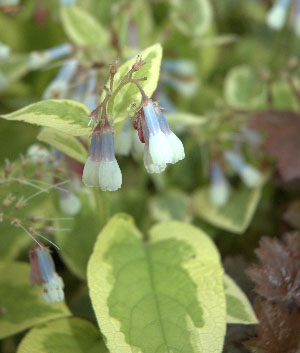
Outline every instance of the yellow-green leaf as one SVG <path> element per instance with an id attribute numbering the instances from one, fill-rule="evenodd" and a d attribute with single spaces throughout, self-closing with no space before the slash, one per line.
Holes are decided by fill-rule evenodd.
<path id="1" fill-rule="evenodd" d="M 29 71 L 28 62 L 28 56 L 23 54 L 19 54 L 17 55 L 11 55 L 8 60 L 0 60 L 0 73 L 1 71 L 9 82 L 15 81 L 24 75 Z"/>
<path id="2" fill-rule="evenodd" d="M 70 312 L 63 302 L 52 304 L 46 303 L 42 297 L 42 287 L 38 286 L 32 286 L 30 283 L 30 268 L 29 264 L 20 262 L 6 262 L 0 264 L 0 303 L 2 312 L 0 316 L 0 338 L 2 338 L 15 334 L 31 327 L 57 318 L 69 316 Z"/>
<path id="3" fill-rule="evenodd" d="M 79 136 L 88 135 L 91 130 L 88 126 L 89 118 L 88 119 L 89 110 L 85 105 L 71 100 L 45 100 L 27 106 L 9 114 L 1 115 L 2 118 L 13 121 L 22 121 L 36 125 L 54 128 L 67 134 L 75 136 Z"/>
<path id="4" fill-rule="evenodd" d="M 78 318 L 65 318 L 52 321 L 40 326 L 33 328 L 22 340 L 18 348 L 17 353 L 106 353 L 108 352 L 100 336 L 98 329 L 88 321 Z"/>
<path id="5" fill-rule="evenodd" d="M 263 82 L 259 77 L 258 72 L 252 68 L 245 65 L 236 67 L 230 70 L 225 80 L 224 87 L 224 91 L 226 102 L 231 106 L 240 109 L 254 109 L 263 108 L 265 105 L 267 97 L 267 91 L 266 86 Z"/>
<path id="6" fill-rule="evenodd" d="M 102 217 L 96 213 L 96 209 L 94 201 L 94 191 L 90 188 L 85 188 L 76 193 L 76 197 L 78 197 L 81 203 L 81 208 L 78 214 L 73 216 L 73 220 L 67 222 L 65 221 L 56 221 L 56 228 L 60 229 L 67 227 L 72 229 L 68 232 L 58 230 L 55 234 L 56 243 L 61 249 L 60 254 L 72 272 L 82 279 L 86 279 L 87 266 L 88 260 L 91 254 L 99 231 L 98 225 L 99 217 Z M 60 212 L 55 215 L 58 218 L 70 217 L 70 215 Z"/>
<path id="7" fill-rule="evenodd" d="M 149 231 L 149 240 L 145 242 L 141 233 L 136 227 L 130 217 L 125 215 L 118 215 L 110 220 L 99 236 L 88 265 L 88 283 L 93 306 L 100 328 L 106 339 L 107 347 L 111 353 L 152 353 L 179 352 L 184 353 L 221 352 L 225 333 L 225 300 L 223 284 L 223 272 L 218 252 L 210 238 L 202 231 L 190 225 L 178 222 L 167 222 L 156 225 Z"/>
<path id="8" fill-rule="evenodd" d="M 258 321 L 250 303 L 248 299 L 241 289 L 237 285 L 228 275 L 224 274 L 224 285 L 226 300 L 226 307 L 227 317 L 226 319 L 227 323 L 248 324 L 257 324 Z"/>
<path id="9" fill-rule="evenodd" d="M 83 145 L 76 137 L 67 134 L 55 129 L 49 128 L 44 128 L 37 137 L 38 140 L 46 143 L 54 147 L 65 154 L 74 159 L 82 163 L 85 163 L 88 157 L 88 152 L 86 148 L 85 149 Z"/>
<path id="10" fill-rule="evenodd" d="M 71 6 L 61 6 L 61 18 L 63 27 L 70 40 L 79 45 L 95 45 L 104 46 L 108 43 L 109 39 L 109 35 L 107 31 L 94 16 L 82 8 L 75 5 Z"/>
<path id="11" fill-rule="evenodd" d="M 139 54 L 146 63 L 139 71 L 134 74 L 133 78 L 140 78 L 147 77 L 147 80 L 140 83 L 146 94 L 151 97 L 157 86 L 160 71 L 160 67 L 162 56 L 162 48 L 160 44 L 156 44 L 145 49 Z M 141 100 L 141 96 L 139 91 L 134 84 L 126 84 L 117 95 L 114 104 L 113 114 L 114 120 L 114 127 L 118 128 L 128 116 L 127 110 L 132 102 L 139 104 Z M 123 78 L 131 68 L 136 61 L 137 57 L 134 57 L 120 66 L 114 80 L 114 88 L 116 88 Z"/>
<path id="12" fill-rule="evenodd" d="M 201 188 L 200 190 L 196 191 L 193 197 L 194 208 L 197 215 L 213 225 L 220 228 L 236 233 L 243 233 L 246 229 L 251 221 L 261 196 L 262 187 L 260 186 L 254 189 L 250 189 L 243 185 L 234 190 L 232 190 L 229 201 L 222 207 L 218 207 L 210 202 L 209 188 Z"/>
<path id="13" fill-rule="evenodd" d="M 170 0 L 171 6 L 171 19 L 173 24 L 183 33 L 188 36 L 198 37 L 204 34 L 209 28 L 212 22 L 212 10 L 210 2 L 207 0 L 189 0 L 188 5 L 185 1 L 179 0 Z"/>

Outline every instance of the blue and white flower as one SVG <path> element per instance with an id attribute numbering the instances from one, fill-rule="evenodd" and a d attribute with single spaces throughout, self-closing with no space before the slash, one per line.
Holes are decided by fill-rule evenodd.
<path id="1" fill-rule="evenodd" d="M 145 141 L 144 158 L 145 166 L 149 173 L 159 173 L 163 171 L 168 163 L 174 164 L 185 157 L 183 144 L 178 138 L 170 129 L 168 124 L 164 116 L 158 107 L 154 105 L 150 99 L 143 99 L 143 107 L 144 117 L 142 120 L 142 128 Z"/>
<path id="2" fill-rule="evenodd" d="M 128 119 L 125 123 L 123 128 L 120 133 L 116 136 L 115 141 L 115 150 L 116 154 L 124 156 L 128 156 L 130 153 L 132 146 L 132 136 L 130 128 L 130 119 Z"/>
<path id="3" fill-rule="evenodd" d="M 90 69 L 88 73 L 88 77 L 89 77 L 86 84 L 86 95 L 84 103 L 88 106 L 88 107 L 92 112 L 95 108 L 96 110 L 98 100 L 97 89 L 97 70 L 93 69 Z"/>
<path id="4" fill-rule="evenodd" d="M 49 250 L 43 246 L 37 245 L 30 251 L 29 259 L 30 258 L 31 269 L 30 278 L 32 285 L 43 285 L 42 296 L 46 302 L 51 303 L 59 302 L 64 300 L 64 290 L 63 292 L 64 284 L 62 279 L 56 272 L 54 263 Z"/>
<path id="5" fill-rule="evenodd" d="M 29 63 L 29 68 L 33 70 L 37 70 L 45 66 L 53 60 L 58 59 L 65 56 L 70 54 L 73 50 L 73 46 L 68 43 L 66 43 L 55 47 L 40 51 L 34 51 L 29 54 L 29 58 L 28 65 Z"/>
<path id="6" fill-rule="evenodd" d="M 230 189 L 229 184 L 223 170 L 220 165 L 216 162 L 213 162 L 211 168 L 211 183 L 209 192 L 210 194 L 210 199 L 213 204 L 219 207 L 224 206 L 227 202 L 229 198 L 230 193 Z"/>
<path id="7" fill-rule="evenodd" d="M 95 187 L 100 187 L 104 191 L 115 191 L 121 187 L 122 183 L 122 174 L 114 153 L 114 139 L 112 130 L 110 126 L 106 124 L 100 131 L 97 131 L 93 134 L 90 149 L 90 155 L 84 167 L 82 179 L 86 186 Z"/>
<path id="8" fill-rule="evenodd" d="M 251 165 L 250 165 L 244 161 L 242 157 L 238 154 L 230 151 L 225 152 L 225 159 L 239 175 L 240 177 L 247 186 L 251 188 L 258 186 L 262 181 L 262 175 L 259 170 Z"/>
<path id="9" fill-rule="evenodd" d="M 77 70 L 78 66 L 78 61 L 75 59 L 66 60 L 62 67 L 59 71 L 55 78 L 46 88 L 43 94 L 43 99 L 60 99 L 66 97 L 69 89 L 70 83 L 74 76 Z"/>

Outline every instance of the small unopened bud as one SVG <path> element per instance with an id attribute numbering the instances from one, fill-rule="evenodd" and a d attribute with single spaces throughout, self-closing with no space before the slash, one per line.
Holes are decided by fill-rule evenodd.
<path id="1" fill-rule="evenodd" d="M 12 167 L 11 162 L 7 159 L 5 160 L 5 164 L 4 171 L 6 176 L 7 176 L 11 173 L 12 169 Z"/>
<path id="2" fill-rule="evenodd" d="M 14 202 L 16 198 L 13 194 L 9 193 L 4 200 L 3 199 L 2 205 L 4 208 L 8 207 Z"/>
<path id="3" fill-rule="evenodd" d="M 147 62 L 143 61 L 141 57 L 138 57 L 136 62 L 135 63 L 132 67 L 132 70 L 136 72 L 137 71 L 139 71 L 141 67 L 145 65 L 146 63 Z"/>
<path id="4" fill-rule="evenodd" d="M 118 69 L 118 61 L 114 62 L 116 63 L 110 65 L 110 73 L 113 75 L 115 75 Z"/>
<path id="5" fill-rule="evenodd" d="M 15 205 L 15 209 L 17 209 L 17 210 L 22 208 L 24 207 L 26 203 L 24 199 L 24 196 L 22 196 L 17 202 Z"/>

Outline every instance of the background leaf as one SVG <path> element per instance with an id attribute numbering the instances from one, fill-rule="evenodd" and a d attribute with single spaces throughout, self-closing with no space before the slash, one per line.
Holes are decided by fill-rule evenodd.
<path id="1" fill-rule="evenodd" d="M 48 144 L 53 147 L 54 147 L 68 156 L 72 158 L 81 163 L 85 163 L 88 157 L 88 151 L 78 139 L 71 135 L 66 134 L 58 130 L 50 128 L 43 128 L 37 137 L 38 140 Z"/>
<path id="2" fill-rule="evenodd" d="M 230 70 L 226 77 L 224 85 L 224 89 L 225 99 L 228 104 L 233 107 L 239 109 L 252 109 L 263 108 L 265 104 L 267 96 L 266 86 L 263 82 L 259 77 L 257 72 L 252 68 L 248 66 L 237 66 Z"/>
<path id="3" fill-rule="evenodd" d="M 32 286 L 30 283 L 30 267 L 27 263 L 17 262 L 5 262 L 0 264 L 0 304 L 3 312 L 0 318 L 0 339 L 17 333 L 35 325 L 57 318 L 69 316 L 70 312 L 63 302 L 53 304 L 49 304 L 44 301 L 42 297 L 42 287 L 38 286 Z"/>
<path id="4" fill-rule="evenodd" d="M 260 186 L 254 189 L 251 189 L 241 184 L 237 189 L 233 190 L 228 201 L 224 207 L 218 207 L 211 203 L 209 193 L 209 187 L 203 188 L 195 192 L 193 199 L 196 214 L 208 222 L 217 227 L 236 233 L 240 234 L 244 232 L 250 223 L 256 209 L 261 196 L 262 187 Z"/>
<path id="5" fill-rule="evenodd" d="M 257 319 L 250 303 L 248 299 L 241 289 L 237 285 L 228 275 L 224 274 L 224 285 L 226 300 L 226 307 L 227 317 L 226 319 L 227 323 L 248 324 L 254 324 L 258 323 Z"/>
<path id="6" fill-rule="evenodd" d="M 74 6 L 61 6 L 61 18 L 63 27 L 69 38 L 75 43 L 79 45 L 95 45 L 104 46 L 108 43 L 109 39 L 109 35 L 106 29 L 102 27 L 100 23 L 92 14 L 77 6 L 73 5 Z"/>
<path id="7" fill-rule="evenodd" d="M 32 124 L 54 128 L 62 132 L 75 136 L 79 136 L 88 135 L 91 129 L 87 127 L 89 120 L 88 116 L 89 112 L 88 108 L 84 104 L 69 100 L 45 100 L 27 106 L 14 112 L 0 116 L 3 118 L 12 121 L 24 121 Z"/>
<path id="8" fill-rule="evenodd" d="M 33 328 L 24 338 L 21 342 L 16 353 L 106 353 L 107 351 L 97 328 L 86 320 L 75 318 L 65 318 L 52 321 L 40 326 Z"/>
<path id="9" fill-rule="evenodd" d="M 180 352 L 221 352 L 225 331 L 225 300 L 222 281 L 222 269 L 218 253 L 213 243 L 205 233 L 195 227 L 178 222 L 169 222 L 158 224 L 150 230 L 149 241 L 145 243 L 140 232 L 127 215 L 118 215 L 110 220 L 99 236 L 88 265 L 88 281 L 92 302 L 100 328 L 106 338 L 106 343 L 111 353 L 119 353 L 121 348 L 124 353 L 135 351 L 144 353 L 173 351 Z"/>

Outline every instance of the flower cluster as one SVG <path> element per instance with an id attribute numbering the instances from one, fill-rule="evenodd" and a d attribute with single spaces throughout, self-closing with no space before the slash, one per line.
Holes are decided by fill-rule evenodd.
<path id="1" fill-rule="evenodd" d="M 39 245 L 35 245 L 30 252 L 29 256 L 31 267 L 30 280 L 33 285 L 42 285 L 43 289 L 41 294 L 46 302 L 51 303 L 59 302 L 64 300 L 64 290 L 63 292 L 64 284 L 62 279 L 56 272 L 54 263 L 48 248 Z"/>
<path id="2" fill-rule="evenodd" d="M 291 27 L 295 30 L 296 35 L 300 36 L 300 4 L 299 0 L 277 0 L 268 12 L 266 21 L 269 27 L 275 30 L 281 30 L 286 22 L 286 18 L 289 16 L 289 20 Z M 290 16 L 289 14 L 290 10 Z"/>

